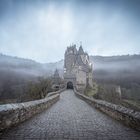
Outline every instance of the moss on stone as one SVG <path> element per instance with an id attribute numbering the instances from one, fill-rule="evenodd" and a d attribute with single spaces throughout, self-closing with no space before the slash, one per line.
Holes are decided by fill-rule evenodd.
<path id="1" fill-rule="evenodd" d="M 97 97 L 98 87 L 98 86 L 94 81 L 93 86 L 94 87 L 92 87 L 88 85 L 85 90 L 84 93 L 86 96 L 92 97 L 96 98 Z"/>

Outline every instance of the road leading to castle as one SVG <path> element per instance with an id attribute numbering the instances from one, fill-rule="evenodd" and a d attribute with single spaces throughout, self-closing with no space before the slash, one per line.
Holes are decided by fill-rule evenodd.
<path id="1" fill-rule="evenodd" d="M 19 125 L 4 133 L 0 139 L 21 140 L 29 139 L 35 140 L 40 139 L 38 140 L 43 140 L 47 139 L 49 140 L 53 139 L 60 140 L 66 139 L 87 140 L 87 139 L 92 140 L 140 140 L 140 136 L 139 132 L 135 131 L 132 129 L 124 126 L 118 122 L 112 119 L 104 114 L 93 108 L 83 101 L 75 96 L 73 91 L 71 90 L 67 90 L 62 93 L 59 101 L 55 104 L 48 110 L 42 113 L 37 115 L 31 119 Z"/>

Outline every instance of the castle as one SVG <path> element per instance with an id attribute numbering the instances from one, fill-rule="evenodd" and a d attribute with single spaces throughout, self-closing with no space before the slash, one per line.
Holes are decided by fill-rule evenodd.
<path id="1" fill-rule="evenodd" d="M 90 63 L 88 54 L 83 50 L 82 45 L 80 45 L 79 50 L 76 49 L 76 45 L 74 45 L 67 47 L 67 50 L 65 51 L 64 68 L 64 79 L 67 85 L 67 88 L 71 87 L 72 89 L 72 86 L 76 88 L 78 90 L 83 91 L 86 87 L 87 86 L 93 86 L 93 81 L 92 83 L 93 77 L 92 68 L 92 64 Z"/>

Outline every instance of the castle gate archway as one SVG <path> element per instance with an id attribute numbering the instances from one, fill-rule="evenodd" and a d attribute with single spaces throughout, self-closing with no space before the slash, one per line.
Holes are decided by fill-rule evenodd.
<path id="1" fill-rule="evenodd" d="M 67 81 L 67 89 L 73 89 L 74 87 L 73 88 L 73 84 L 70 80 L 68 83 Z"/>

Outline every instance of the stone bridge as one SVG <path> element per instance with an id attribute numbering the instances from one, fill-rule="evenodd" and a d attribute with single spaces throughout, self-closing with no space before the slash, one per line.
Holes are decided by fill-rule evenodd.
<path id="1" fill-rule="evenodd" d="M 52 107 L 45 111 L 20 124 L 8 130 L 5 130 L 1 136 L 0 137 L 1 140 L 56 140 L 61 140 L 65 139 L 78 140 L 140 140 L 140 134 L 139 132 L 132 129 L 123 125 L 117 121 L 106 115 L 96 109 L 92 107 L 84 101 L 80 99 L 74 94 L 73 90 L 66 90 L 66 91 L 61 92 L 59 101 L 55 103 Z"/>

